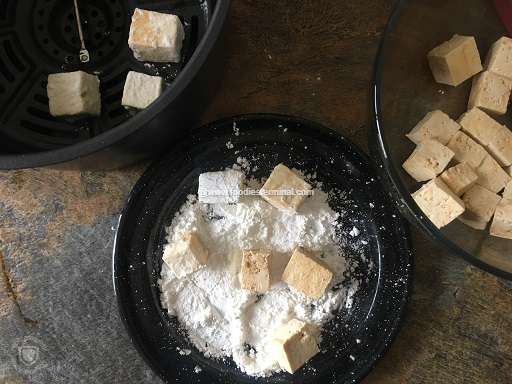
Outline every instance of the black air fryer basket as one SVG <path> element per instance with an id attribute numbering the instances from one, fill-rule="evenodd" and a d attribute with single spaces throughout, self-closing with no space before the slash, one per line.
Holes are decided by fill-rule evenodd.
<path id="1" fill-rule="evenodd" d="M 0 169 L 22 168 L 65 163 L 65 167 L 113 168 L 159 152 L 170 145 L 183 131 L 192 125 L 213 95 L 222 67 L 221 37 L 228 15 L 231 0 L 185 0 L 181 1 L 127 0 L 80 0 L 79 5 L 86 46 L 91 56 L 91 61 L 83 65 L 79 59 L 80 42 L 75 17 L 73 0 L 0 0 Z M 182 51 L 182 61 L 177 64 L 147 64 L 135 60 L 127 43 L 131 17 L 135 7 L 163 12 L 177 14 L 184 24 L 186 35 Z M 49 115 L 46 89 L 48 73 L 80 70 L 99 75 L 101 82 L 102 112 L 100 117 L 71 122 Z M 120 105 L 125 79 L 129 69 L 163 77 L 169 85 L 160 98 L 149 107 L 135 115 L 131 115 Z"/>

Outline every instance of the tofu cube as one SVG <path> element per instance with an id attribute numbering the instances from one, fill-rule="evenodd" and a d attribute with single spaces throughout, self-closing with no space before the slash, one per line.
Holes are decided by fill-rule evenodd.
<path id="1" fill-rule="evenodd" d="M 454 156 L 454 152 L 452 150 L 435 140 L 428 139 L 419 143 L 413 152 L 403 164 L 402 166 L 407 173 L 417 181 L 419 182 L 429 180 L 435 177 L 442 172 Z"/>
<path id="2" fill-rule="evenodd" d="M 273 170 L 271 174 L 259 192 L 260 196 L 276 208 L 284 210 L 296 211 L 305 199 L 312 189 L 311 185 L 306 182 L 283 164 L 278 164 Z"/>
<path id="3" fill-rule="evenodd" d="M 476 77 L 473 82 L 468 104 L 468 110 L 477 107 L 491 113 L 502 115 L 506 113 L 512 87 L 512 80 L 506 78 L 486 70 Z"/>
<path id="4" fill-rule="evenodd" d="M 505 126 L 500 126 L 500 128 L 490 143 L 487 147 L 489 152 L 498 162 L 502 166 L 510 166 L 512 163 L 512 132 Z"/>
<path id="5" fill-rule="evenodd" d="M 502 194 L 503 199 L 508 199 L 512 200 L 512 179 L 505 187 L 505 188 Z"/>
<path id="6" fill-rule="evenodd" d="M 502 190 L 505 186 L 510 180 L 510 176 L 503 169 L 489 154 L 484 159 L 481 165 L 474 170 L 478 176 L 477 184 L 493 192 L 497 193 Z"/>
<path id="7" fill-rule="evenodd" d="M 461 221 L 477 229 L 484 229 L 488 222 L 490 221 L 501 198 L 496 194 L 478 185 L 475 185 L 466 192 L 462 198 L 466 208 L 465 214 L 461 217 Z"/>
<path id="8" fill-rule="evenodd" d="M 139 110 L 144 109 L 154 102 L 161 94 L 163 89 L 163 78 L 156 76 L 152 76 L 142 73 L 130 71 L 127 76 L 123 91 L 122 104 L 126 109 L 135 109 Z"/>
<path id="9" fill-rule="evenodd" d="M 418 190 L 412 194 L 412 197 L 423 212 L 437 228 L 441 228 L 448 224 L 463 213 L 465 209 L 464 204 L 458 196 L 450 190 L 448 186 L 439 178 L 436 178 L 425 184 Z"/>
<path id="10" fill-rule="evenodd" d="M 443 112 L 439 110 L 430 112 L 420 121 L 416 125 L 406 136 L 413 142 L 417 144 L 427 139 L 435 140 L 444 145 L 446 145 L 453 135 L 460 129 L 460 125 Z"/>
<path id="11" fill-rule="evenodd" d="M 270 287 L 270 266 L 271 252 L 266 250 L 243 250 L 242 260 L 239 278 L 242 289 L 246 289 L 258 293 L 265 293 Z"/>
<path id="12" fill-rule="evenodd" d="M 436 82 L 453 86 L 457 86 L 481 71 L 482 67 L 480 56 L 474 37 L 470 36 L 464 36 L 454 35 L 450 40 L 445 42 L 431 50 L 427 56 L 430 67 Z"/>
<path id="13" fill-rule="evenodd" d="M 182 278 L 198 270 L 207 263 L 208 257 L 208 250 L 205 248 L 197 234 L 193 232 L 187 232 L 178 242 L 171 244 L 167 244 L 164 250 L 163 260 L 170 268 L 178 278 Z"/>
<path id="14" fill-rule="evenodd" d="M 512 39 L 507 37 L 503 36 L 494 43 L 490 49 L 486 61 L 486 66 L 487 70 L 507 78 L 512 79 Z"/>
<path id="15" fill-rule="evenodd" d="M 217 204 L 222 203 L 235 203 L 239 202 L 244 176 L 242 172 L 234 170 L 226 170 L 226 171 L 202 173 L 199 177 L 198 197 L 201 203 Z"/>
<path id="16" fill-rule="evenodd" d="M 444 171 L 440 176 L 442 180 L 450 189 L 454 193 L 458 196 L 460 196 L 464 193 L 470 188 L 477 182 L 478 176 L 470 166 L 465 163 L 460 163 Z"/>
<path id="17" fill-rule="evenodd" d="M 272 332 L 273 336 L 271 341 L 273 350 L 275 357 L 281 368 L 292 374 L 305 364 L 309 360 L 319 352 L 316 336 L 318 330 L 312 325 L 296 319 L 292 319 L 287 323 L 276 329 Z"/>
<path id="18" fill-rule="evenodd" d="M 171 62 L 178 63 L 181 59 L 181 50 L 185 34 L 183 26 L 178 16 L 174 15 L 145 10 L 136 8 L 132 17 L 129 35 L 128 44 L 133 52 L 136 59 L 140 61 L 159 62 Z"/>
<path id="19" fill-rule="evenodd" d="M 494 216 L 490 229 L 490 234 L 493 236 L 500 237 L 508 239 L 512 239 L 512 200 L 502 199 L 496 208 Z"/>
<path id="20" fill-rule="evenodd" d="M 460 162 L 464 162 L 474 169 L 476 169 L 482 163 L 484 159 L 488 154 L 486 150 L 481 145 L 476 142 L 463 132 L 459 131 L 454 136 L 446 146 L 454 152 L 454 159 Z"/>
<path id="21" fill-rule="evenodd" d="M 321 298 L 324 294 L 333 277 L 333 273 L 325 263 L 300 248 L 296 248 L 293 253 L 282 275 L 282 281 L 311 298 L 316 299 Z"/>
<path id="22" fill-rule="evenodd" d="M 59 117 L 86 116 L 99 116 L 101 113 L 101 108 L 100 81 L 98 77 L 81 71 L 51 74 L 48 77 L 47 91 L 49 102 L 49 111 L 52 116 Z"/>

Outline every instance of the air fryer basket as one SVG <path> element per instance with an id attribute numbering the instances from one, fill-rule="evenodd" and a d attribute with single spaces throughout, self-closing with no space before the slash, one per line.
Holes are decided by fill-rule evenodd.
<path id="1" fill-rule="evenodd" d="M 219 71 L 211 59 L 229 8 L 229 1 L 201 0 L 164 1 L 150 0 L 80 0 L 79 4 L 86 45 L 92 58 L 88 64 L 80 63 L 78 56 L 80 45 L 72 0 L 0 0 L 0 168 L 17 168 L 53 164 L 78 158 L 80 165 L 105 168 L 121 164 L 157 150 L 178 135 L 197 116 L 209 97 L 214 86 L 211 79 L 219 76 L 207 76 L 202 72 Z M 186 35 L 182 52 L 182 61 L 177 64 L 145 64 L 134 59 L 127 42 L 131 16 L 135 7 L 178 14 L 184 24 Z M 71 122 L 49 115 L 46 88 L 48 74 L 79 69 L 99 75 L 101 82 L 102 116 Z M 120 104 L 126 75 L 129 69 L 163 77 L 169 85 L 163 95 L 151 106 L 133 117 Z M 202 88 L 197 82 L 201 79 Z"/>

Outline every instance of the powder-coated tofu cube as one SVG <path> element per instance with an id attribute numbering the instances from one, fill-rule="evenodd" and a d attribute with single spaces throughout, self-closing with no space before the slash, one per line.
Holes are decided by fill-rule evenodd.
<path id="1" fill-rule="evenodd" d="M 282 275 L 282 280 L 292 287 L 309 297 L 316 299 L 321 298 L 324 294 L 333 277 L 333 273 L 327 265 L 322 261 L 300 248 L 296 248 L 293 253 Z"/>
<path id="2" fill-rule="evenodd" d="M 243 250 L 242 260 L 239 278 L 240 280 L 241 288 L 249 290 L 258 293 L 265 293 L 270 287 L 270 266 L 271 252 L 267 250 Z"/>
<path id="3" fill-rule="evenodd" d="M 198 196 L 201 203 L 219 204 L 220 203 L 236 203 L 240 200 L 241 188 L 243 183 L 244 177 L 243 173 L 235 170 L 229 170 L 225 171 L 204 173 L 199 176 Z"/>
<path id="4" fill-rule="evenodd" d="M 319 331 L 312 325 L 296 319 L 292 319 L 287 323 L 278 328 L 273 331 L 272 345 L 275 357 L 281 368 L 292 374 L 305 364 L 309 360 L 319 352 L 316 336 Z"/>
<path id="5" fill-rule="evenodd" d="M 98 77 L 81 71 L 52 74 L 48 76 L 47 92 L 49 101 L 49 111 L 52 116 L 59 117 L 84 116 L 99 116 L 101 113 L 101 108 L 100 81 Z"/>
<path id="6" fill-rule="evenodd" d="M 502 194 L 503 199 L 508 199 L 512 200 L 512 180 L 510 181 L 509 181 L 507 185 L 506 185 L 504 190 Z"/>
<path id="7" fill-rule="evenodd" d="M 484 159 L 480 166 L 475 169 L 475 171 L 478 176 L 477 184 L 493 192 L 497 193 L 502 190 L 505 186 L 510 180 L 510 177 L 496 161 L 488 154 Z"/>
<path id="8" fill-rule="evenodd" d="M 500 237 L 508 239 L 512 239 L 512 200 L 502 199 L 496 208 L 494 216 L 490 229 L 490 234 L 493 236 Z"/>
<path id="9" fill-rule="evenodd" d="M 464 36 L 454 35 L 450 40 L 445 42 L 431 50 L 428 54 L 428 62 L 434 76 L 435 80 L 439 83 L 456 86 L 468 79 L 482 70 L 480 55 L 474 37 L 470 36 Z"/>
<path id="10" fill-rule="evenodd" d="M 418 190 L 412 194 L 413 198 L 423 212 L 432 222 L 436 227 L 440 228 L 448 224 L 463 213 L 465 209 L 464 204 L 458 196 L 450 190 L 448 186 L 439 178 L 436 178 L 425 184 Z"/>
<path id="11" fill-rule="evenodd" d="M 487 70 L 507 78 L 512 79 L 512 39 L 507 37 L 503 36 L 494 43 L 490 49 L 486 60 L 486 64 Z"/>
<path id="12" fill-rule="evenodd" d="M 460 163 L 444 171 L 440 176 L 442 180 L 450 189 L 454 193 L 458 196 L 460 196 L 470 188 L 477 182 L 478 176 L 474 171 L 468 164 L 464 163 Z"/>
<path id="13" fill-rule="evenodd" d="M 430 112 L 420 121 L 416 125 L 406 136 L 413 142 L 417 144 L 427 139 L 435 140 L 444 145 L 446 145 L 453 135 L 460 129 L 460 125 L 443 112 L 439 110 Z"/>
<path id="14" fill-rule="evenodd" d="M 278 164 L 273 170 L 271 174 L 259 192 L 260 196 L 276 208 L 286 210 L 297 210 L 311 190 L 312 189 L 311 185 L 306 182 L 283 164 Z"/>
<path id="15" fill-rule="evenodd" d="M 488 71 L 486 71 L 474 78 L 468 104 L 468 110 L 476 107 L 480 108 L 490 113 L 501 115 L 506 113 L 512 87 L 512 80 L 506 78 Z"/>
<path id="16" fill-rule="evenodd" d="M 454 156 L 454 152 L 437 141 L 428 139 L 419 143 L 413 152 L 403 164 L 402 166 L 407 173 L 417 181 L 424 181 L 432 179 L 442 172 Z"/>
<path id="17" fill-rule="evenodd" d="M 208 257 L 208 250 L 202 243 L 198 235 L 193 232 L 187 232 L 177 243 L 169 244 L 164 248 L 163 260 L 170 268 L 178 278 L 182 278 L 198 270 L 207 263 Z"/>
<path id="18" fill-rule="evenodd" d="M 140 61 L 159 62 L 173 62 L 178 63 L 181 59 L 181 50 L 185 34 L 183 26 L 178 16 L 174 15 L 145 10 L 136 8 L 133 15 L 129 34 L 128 45 L 132 50 L 136 59 Z"/>
<path id="19" fill-rule="evenodd" d="M 447 145 L 454 153 L 454 159 L 460 162 L 464 162 L 474 169 L 475 169 L 481 164 L 484 159 L 488 154 L 486 150 L 482 146 L 476 142 L 463 132 L 459 131 L 454 136 Z"/>
<path id="20" fill-rule="evenodd" d="M 130 71 L 127 76 L 124 87 L 122 99 L 122 105 L 126 108 L 130 109 L 131 108 L 139 110 L 144 109 L 154 102 L 162 93 L 163 85 L 163 78 L 156 76 L 152 76 L 142 73 Z"/>
<path id="21" fill-rule="evenodd" d="M 501 198 L 496 194 L 479 185 L 475 185 L 464 194 L 462 198 L 466 208 L 466 212 L 462 218 L 485 224 L 489 222 L 493 215 L 497 205 Z M 483 228 L 475 228 L 479 230 Z"/>

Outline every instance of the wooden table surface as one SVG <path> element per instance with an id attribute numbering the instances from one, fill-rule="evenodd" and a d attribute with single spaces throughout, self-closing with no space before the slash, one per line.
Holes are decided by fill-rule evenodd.
<path id="1" fill-rule="evenodd" d="M 60 171 L 48 169 L 0 172 L 0 383 L 159 383 L 137 354 L 119 320 L 112 288 L 111 269 L 111 250 L 116 220 L 127 194 L 146 165 L 138 165 L 130 168 L 111 172 Z M 369 104 L 368 91 L 376 48 L 391 8 L 391 0 L 342 1 L 330 0 L 235 0 L 227 40 L 225 69 L 222 86 L 202 120 L 207 121 L 235 114 L 254 112 L 275 112 L 297 115 L 321 122 L 343 133 L 366 149 Z M 363 383 L 408 383 L 512 383 L 512 284 L 483 272 L 438 248 L 417 231 L 413 230 L 415 257 L 414 287 L 404 327 L 386 355 Z"/>

